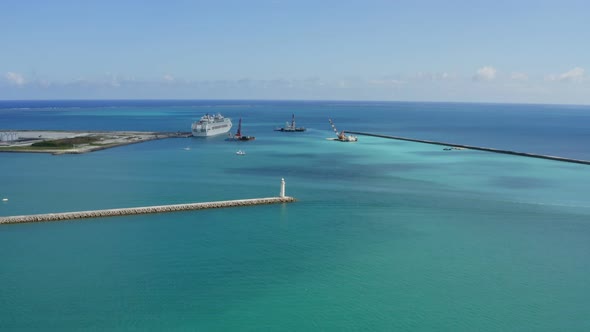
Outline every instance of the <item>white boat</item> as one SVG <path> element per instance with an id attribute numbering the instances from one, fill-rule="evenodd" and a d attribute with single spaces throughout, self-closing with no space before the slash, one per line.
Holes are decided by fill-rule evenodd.
<path id="1" fill-rule="evenodd" d="M 8 200 L 8 198 L 3 198 L 2 200 L 3 202 L 7 202 Z"/>
<path id="2" fill-rule="evenodd" d="M 238 155 L 245 155 L 246 154 L 245 151 L 239 150 L 235 153 Z"/>
<path id="3" fill-rule="evenodd" d="M 232 123 L 230 118 L 225 118 L 220 114 L 214 115 L 206 114 L 198 121 L 193 122 L 191 127 L 193 136 L 201 137 L 212 136 L 227 133 L 232 127 Z"/>

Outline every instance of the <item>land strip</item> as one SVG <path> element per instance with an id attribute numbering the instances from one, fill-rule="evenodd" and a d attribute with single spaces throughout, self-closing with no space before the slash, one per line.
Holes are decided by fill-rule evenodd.
<path id="1" fill-rule="evenodd" d="M 139 143 L 159 139 L 189 137 L 191 136 L 191 132 L 154 132 L 132 131 L 68 131 L 46 130 L 4 130 L 0 129 L 0 132 L 13 134 L 13 139 L 10 141 L 0 141 L 0 152 L 40 153 L 63 154 L 79 154 L 131 144 Z"/>

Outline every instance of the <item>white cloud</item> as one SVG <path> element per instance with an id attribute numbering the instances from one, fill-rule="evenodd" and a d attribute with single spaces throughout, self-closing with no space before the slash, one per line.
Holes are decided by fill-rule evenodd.
<path id="1" fill-rule="evenodd" d="M 546 78 L 547 81 L 551 81 L 574 82 L 580 82 L 584 80 L 585 78 L 585 70 L 580 67 L 576 67 L 566 72 L 559 75 L 551 75 L 547 77 Z"/>
<path id="2" fill-rule="evenodd" d="M 11 72 L 7 72 L 5 75 L 6 80 L 11 84 L 18 86 L 22 86 L 26 83 L 24 78 L 22 74 Z"/>
<path id="3" fill-rule="evenodd" d="M 117 77 L 112 77 L 114 78 L 110 81 L 110 85 L 113 87 L 120 87 L 121 85 L 121 83 Z"/>
<path id="4" fill-rule="evenodd" d="M 391 86 L 395 87 L 400 86 L 405 84 L 406 82 L 401 80 L 395 79 L 390 79 L 386 78 L 388 79 L 377 79 L 369 80 L 368 83 L 372 85 L 383 86 Z"/>
<path id="5" fill-rule="evenodd" d="M 162 79 L 166 82 L 173 82 L 175 81 L 175 77 L 169 74 L 164 74 L 166 75 L 163 75 Z"/>
<path id="6" fill-rule="evenodd" d="M 518 72 L 512 72 L 510 78 L 511 80 L 520 81 L 527 81 L 529 77 L 528 76 L 526 73 Z"/>
<path id="7" fill-rule="evenodd" d="M 446 72 L 442 72 L 444 73 L 441 73 L 437 76 L 435 75 L 436 78 L 443 79 L 443 80 L 452 78 L 455 76 L 452 74 L 450 74 Z"/>
<path id="8" fill-rule="evenodd" d="M 434 81 L 449 80 L 457 78 L 457 76 L 455 73 L 441 72 L 418 72 L 412 77 L 419 80 Z"/>
<path id="9" fill-rule="evenodd" d="M 491 80 L 495 79 L 497 70 L 493 67 L 489 66 L 485 66 L 478 69 L 473 77 L 474 81 L 491 81 Z"/>

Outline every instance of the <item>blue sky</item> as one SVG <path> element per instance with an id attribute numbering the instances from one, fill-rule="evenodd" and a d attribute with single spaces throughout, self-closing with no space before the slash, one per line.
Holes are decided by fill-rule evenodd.
<path id="1" fill-rule="evenodd" d="M 590 1 L 394 1 L 298 1 L 276 0 L 234 1 L 53 1 L 1 0 L 0 8 L 0 99 L 89 99 L 112 98 L 267 99 L 408 100 L 429 101 L 509 102 L 590 104 Z"/>

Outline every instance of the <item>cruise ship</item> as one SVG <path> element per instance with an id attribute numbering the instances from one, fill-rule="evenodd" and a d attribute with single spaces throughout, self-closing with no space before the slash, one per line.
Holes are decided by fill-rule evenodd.
<path id="1" fill-rule="evenodd" d="M 226 133 L 232 128 L 232 124 L 231 119 L 223 117 L 221 114 L 213 115 L 206 114 L 198 121 L 193 122 L 191 127 L 193 136 L 202 137 L 208 136 L 212 136 Z"/>

